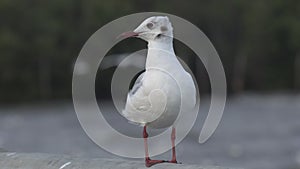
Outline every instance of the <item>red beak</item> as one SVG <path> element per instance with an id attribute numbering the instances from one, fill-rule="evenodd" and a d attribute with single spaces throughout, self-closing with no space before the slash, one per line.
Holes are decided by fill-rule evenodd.
<path id="1" fill-rule="evenodd" d="M 132 31 L 128 31 L 130 32 L 125 32 L 118 36 L 117 38 L 124 38 L 125 39 L 131 37 L 136 37 L 140 34 Z"/>

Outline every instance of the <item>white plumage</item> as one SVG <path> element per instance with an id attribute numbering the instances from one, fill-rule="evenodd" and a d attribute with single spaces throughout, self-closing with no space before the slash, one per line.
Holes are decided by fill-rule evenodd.
<path id="1" fill-rule="evenodd" d="M 189 113 L 189 110 L 193 109 L 196 103 L 196 89 L 191 75 L 187 72 L 185 70 L 176 57 L 173 47 L 173 29 L 168 17 L 156 16 L 158 17 L 151 17 L 147 19 L 130 34 L 130 36 L 136 36 L 148 42 L 148 50 L 145 68 L 147 70 L 138 77 L 132 89 L 128 94 L 125 108 L 122 113 L 129 121 L 154 128 L 164 128 L 173 125 L 180 110 L 185 111 L 182 113 Z"/>

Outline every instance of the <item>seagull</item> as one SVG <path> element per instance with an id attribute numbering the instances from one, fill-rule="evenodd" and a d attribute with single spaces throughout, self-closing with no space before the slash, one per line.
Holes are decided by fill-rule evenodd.
<path id="1" fill-rule="evenodd" d="M 134 30 L 119 35 L 124 38 L 134 37 L 142 39 L 148 43 L 148 48 L 145 66 L 145 72 L 140 75 L 136 80 L 132 88 L 128 93 L 124 110 L 122 111 L 122 115 L 131 122 L 143 126 L 143 133 L 145 153 L 145 163 L 146 167 L 150 167 L 155 164 L 167 162 L 172 163 L 177 163 L 175 148 L 176 124 L 177 118 L 180 111 L 181 107 L 185 107 L 185 110 L 193 109 L 196 105 L 196 88 L 192 77 L 183 67 L 177 58 L 173 46 L 173 28 L 168 16 L 153 16 L 146 19 Z M 147 127 L 158 129 L 172 127 L 171 139 L 172 149 L 172 158 L 170 161 L 162 160 L 156 160 L 150 159 L 148 149 L 148 139 Z M 190 99 L 182 100 L 182 96 L 187 96 Z M 182 112 L 186 114 L 190 112 Z"/>

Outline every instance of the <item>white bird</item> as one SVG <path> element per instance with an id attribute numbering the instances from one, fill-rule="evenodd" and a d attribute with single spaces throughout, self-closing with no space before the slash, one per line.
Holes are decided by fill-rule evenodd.
<path id="1" fill-rule="evenodd" d="M 143 134 L 145 146 L 145 165 L 149 167 L 155 164 L 164 162 L 177 163 L 175 149 L 175 135 L 176 119 L 182 107 L 186 111 L 192 110 L 196 104 L 196 90 L 194 82 L 191 76 L 183 67 L 177 58 L 173 48 L 173 27 L 167 16 L 153 16 L 145 20 L 133 31 L 123 33 L 121 36 L 126 38 L 131 37 L 138 37 L 148 42 L 148 50 L 145 68 L 145 72 L 138 77 L 132 89 L 128 94 L 125 108 L 121 114 L 130 121 L 144 126 Z M 172 141 L 172 161 L 156 160 L 151 160 L 149 156 L 147 139 L 148 135 L 146 128 L 147 126 L 154 128 L 164 128 L 172 126 L 171 143 Z M 190 98 L 183 101 L 181 98 Z"/>

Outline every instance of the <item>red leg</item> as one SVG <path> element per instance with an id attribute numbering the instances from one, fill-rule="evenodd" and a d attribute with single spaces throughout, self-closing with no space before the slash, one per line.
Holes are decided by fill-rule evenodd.
<path id="1" fill-rule="evenodd" d="M 173 126 L 172 128 L 171 138 L 172 146 L 172 157 L 171 161 L 167 161 L 169 162 L 172 163 L 177 163 L 176 155 L 175 146 L 176 132 L 175 128 Z"/>
<path id="2" fill-rule="evenodd" d="M 148 134 L 146 130 L 146 126 L 144 126 L 143 133 L 144 142 L 145 154 L 145 166 L 147 167 L 151 167 L 153 165 L 165 162 L 167 161 L 161 160 L 151 160 L 149 156 L 148 147 L 148 141 L 147 143 Z"/>

